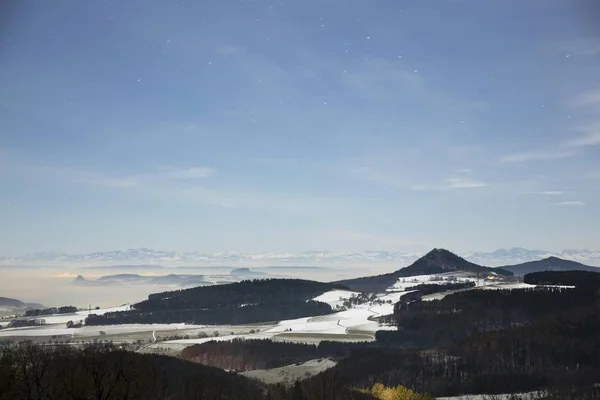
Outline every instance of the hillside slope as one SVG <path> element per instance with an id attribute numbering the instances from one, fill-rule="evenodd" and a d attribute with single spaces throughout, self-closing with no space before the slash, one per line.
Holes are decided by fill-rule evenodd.
<path id="1" fill-rule="evenodd" d="M 600 272 L 600 268 L 586 265 L 574 261 L 562 259 L 557 257 L 549 257 L 545 259 L 512 265 L 503 266 L 499 268 L 512 272 L 516 276 L 523 276 L 529 273 L 548 271 L 572 271 L 577 270 L 595 272 Z"/>
<path id="2" fill-rule="evenodd" d="M 475 273 L 489 273 L 494 272 L 500 275 L 511 276 L 512 272 L 506 271 L 501 268 L 491 268 L 482 266 L 472 263 L 449 251 L 444 249 L 434 249 L 416 261 L 411 265 L 391 273 L 339 281 L 334 283 L 346 286 L 355 291 L 372 292 L 383 291 L 397 282 L 399 278 L 412 276 L 436 274 L 457 271 L 463 271 Z"/>
<path id="3" fill-rule="evenodd" d="M 187 322 L 198 324 L 240 324 L 283 320 L 331 313 L 332 309 L 328 304 L 310 300 L 333 289 L 346 289 L 343 285 L 296 279 L 266 279 L 262 280 L 244 281 L 230 284 L 198 287 L 149 295 L 148 300 L 135 304 L 131 311 L 108 313 L 101 316 L 91 315 L 85 320 L 87 325 L 101 325 L 125 323 L 164 323 Z"/>

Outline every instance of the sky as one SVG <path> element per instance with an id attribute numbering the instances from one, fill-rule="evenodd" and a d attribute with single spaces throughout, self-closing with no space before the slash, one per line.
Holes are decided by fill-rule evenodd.
<path id="1" fill-rule="evenodd" d="M 517 246 L 555 251 L 566 248 L 600 248 L 600 30 L 597 24 L 600 8 L 585 0 L 436 0 L 426 1 L 290 0 L 122 1 L 83 2 L 57 0 L 40 2 L 2 1 L 0 13 L 0 254 L 58 251 L 80 253 L 142 247 L 180 251 L 293 252 L 311 250 L 348 251 L 376 250 L 419 251 L 441 246 L 459 252 Z"/>

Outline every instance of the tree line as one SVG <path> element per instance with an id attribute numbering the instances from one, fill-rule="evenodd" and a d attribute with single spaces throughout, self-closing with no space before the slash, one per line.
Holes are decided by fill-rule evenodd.
<path id="1" fill-rule="evenodd" d="M 113 312 L 100 315 L 91 314 L 85 319 L 85 325 L 104 325 L 123 324 L 182 323 L 208 325 L 233 325 L 277 321 L 312 316 L 326 315 L 332 312 L 332 308 L 328 304 L 314 301 L 278 302 L 273 302 L 244 306 L 227 306 L 211 309 L 160 309 L 153 311 L 140 312 L 135 310 L 119 312 Z"/>
<path id="2" fill-rule="evenodd" d="M 419 291 L 422 295 L 426 295 L 438 293 L 448 291 L 454 290 L 467 289 L 475 287 L 475 282 L 470 281 L 468 282 L 454 282 L 439 284 L 421 284 L 405 288 L 405 291 Z"/>
<path id="3" fill-rule="evenodd" d="M 305 362 L 312 359 L 328 357 L 330 353 L 324 349 L 312 344 L 306 344 L 279 342 L 275 342 L 266 339 L 260 340 L 246 340 L 236 339 L 230 342 L 215 341 L 194 345 L 184 349 L 181 354 L 182 359 L 229 370 L 242 371 L 276 368 L 292 364 Z"/>
<path id="4" fill-rule="evenodd" d="M 514 290 L 471 290 L 451 294 L 439 300 L 425 301 L 415 301 L 400 307 L 395 307 L 393 319 L 398 327 L 398 331 L 377 331 L 377 338 L 380 342 L 391 343 L 404 348 L 429 348 L 477 333 L 503 329 L 522 325 L 552 314 L 588 305 L 593 302 L 593 296 L 586 292 L 573 289 L 550 287 Z"/>
<path id="5" fill-rule="evenodd" d="M 59 307 L 54 307 L 43 309 L 36 309 L 28 310 L 24 313 L 26 317 L 39 316 L 57 314 L 65 314 L 74 313 L 78 311 L 77 307 L 71 306 L 63 306 Z"/>
<path id="6" fill-rule="evenodd" d="M 600 288 L 600 273 L 589 271 L 543 271 L 541 272 L 529 273 L 524 276 L 524 282 L 529 284 L 540 285 L 556 285 L 575 286 L 581 290 L 596 289 Z"/>

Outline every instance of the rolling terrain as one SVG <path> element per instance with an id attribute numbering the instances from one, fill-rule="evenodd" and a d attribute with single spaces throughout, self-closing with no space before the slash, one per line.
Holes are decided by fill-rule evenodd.
<path id="1" fill-rule="evenodd" d="M 265 386 L 270 398 L 357 399 L 351 388 L 371 388 L 374 382 L 385 382 L 392 386 L 400 384 L 414 390 L 444 396 L 478 393 L 534 392 L 547 394 L 577 383 L 585 391 L 597 371 L 595 358 L 583 357 L 584 350 L 568 356 L 563 345 L 587 350 L 597 342 L 585 332 L 596 332 L 597 306 L 593 305 L 600 279 L 597 273 L 550 271 L 526 275 L 524 282 L 504 271 L 473 264 L 446 250 L 436 249 L 406 268 L 385 275 L 330 283 L 290 279 L 264 279 L 170 291 L 150 295 L 147 300 L 122 307 L 39 316 L 42 325 L 0 329 L 0 341 L 31 341 L 35 343 L 69 343 L 76 348 L 94 343 L 109 341 L 141 353 L 162 353 L 229 370 L 242 371 L 244 375 L 268 384 L 283 383 L 283 386 Z M 546 332 L 540 348 L 557 345 L 563 355 L 543 356 L 528 338 Z M 501 344 L 504 336 L 511 337 L 510 346 L 497 344 L 492 356 L 484 350 L 489 337 Z M 576 382 L 568 370 L 576 364 L 586 368 Z M 136 280 L 135 273 L 105 279 Z M 567 333 L 551 328 L 566 323 Z M 82 324 L 71 328 L 65 327 L 70 321 Z M 555 382 L 549 375 L 561 378 Z"/>

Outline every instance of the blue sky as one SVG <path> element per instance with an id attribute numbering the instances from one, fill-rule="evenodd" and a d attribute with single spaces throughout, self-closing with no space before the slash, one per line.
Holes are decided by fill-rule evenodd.
<path id="1" fill-rule="evenodd" d="M 18 254 L 41 251 L 85 252 L 140 247 L 185 251 L 292 252 L 306 250 L 357 251 L 368 249 L 419 251 L 438 246 L 463 251 L 519 246 L 551 250 L 600 247 L 600 29 L 594 24 L 600 10 L 569 0 L 317 1 L 245 1 L 202 1 L 2 2 L 0 27 L 0 253 Z"/>

